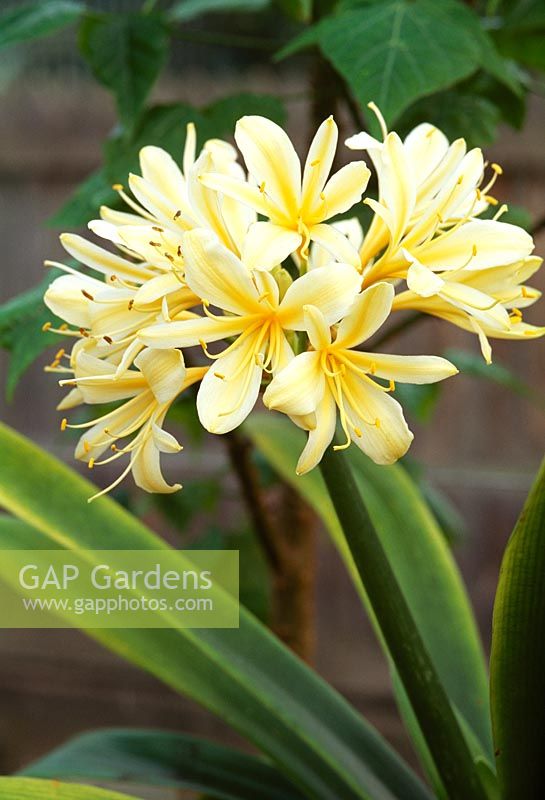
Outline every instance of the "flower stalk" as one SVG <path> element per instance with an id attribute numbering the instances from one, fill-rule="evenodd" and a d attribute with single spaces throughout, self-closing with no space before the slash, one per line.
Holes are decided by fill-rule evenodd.
<path id="1" fill-rule="evenodd" d="M 451 705 L 411 613 L 355 481 L 345 456 L 328 447 L 321 461 L 320 468 L 352 555 L 392 658 L 398 671 L 450 800 L 486 800 L 487 795 L 478 777 L 472 757 Z"/>

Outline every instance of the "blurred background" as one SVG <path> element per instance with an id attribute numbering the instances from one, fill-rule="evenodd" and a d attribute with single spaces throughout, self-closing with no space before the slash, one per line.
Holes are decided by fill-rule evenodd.
<path id="1" fill-rule="evenodd" d="M 485 647 L 489 646 L 492 604 L 502 552 L 543 453 L 545 438 L 545 343 L 545 339 L 522 343 L 493 342 L 494 358 L 537 392 L 532 399 L 475 376 L 460 375 L 445 384 L 427 423 L 411 418 L 415 439 L 411 454 L 451 521 L 455 552 L 475 607 Z M 0 303 L 44 279 L 43 259 L 63 259 L 56 229 L 47 223 L 75 187 L 101 163 L 101 145 L 116 123 L 112 97 L 92 80 L 77 51 L 72 30 L 45 40 L 15 47 L 0 58 Z M 237 741 L 231 730 L 190 702 L 179 699 L 159 683 L 121 661 L 75 631 L 1 631 L 0 640 L 0 773 L 10 773 L 78 731 L 100 726 L 140 726 L 169 728 L 205 734 L 222 741 Z M 269 16 L 229 14 L 190 24 L 191 37 L 179 36 L 168 67 L 154 90 L 153 101 L 184 101 L 201 105 L 232 92 L 251 91 L 282 96 L 288 112 L 288 130 L 299 148 L 304 149 L 310 137 L 312 112 L 309 94 L 309 65 L 303 58 L 272 66 L 257 40 L 281 33 L 273 11 Z M 325 536 L 317 537 L 315 667 L 356 705 L 411 761 L 415 761 L 394 707 L 386 665 L 350 582 Z M 189 435 L 176 467 L 188 493 L 195 483 L 196 503 L 202 504 L 196 524 L 181 533 L 142 496 L 130 500 L 151 526 L 179 545 L 191 541 L 200 525 L 212 530 L 221 517 L 235 535 L 249 526 L 234 476 L 222 481 L 219 496 L 213 496 L 207 478 L 229 470 L 224 443 L 207 434 L 202 445 Z M 536 231 L 536 253 L 545 253 L 545 100 L 534 95 L 522 133 L 505 128 L 486 154 L 505 168 L 496 191 L 498 198 L 528 208 Z M 45 355 L 23 377 L 10 403 L 0 396 L 0 418 L 71 464 L 73 442 L 60 434 L 56 404 L 62 395 L 53 376 L 44 373 Z M 452 347 L 479 351 L 476 338 L 432 318 L 388 344 L 393 353 L 441 353 Z M 133 10 L 138 3 L 106 0 L 94 6 L 121 12 Z M 539 304 L 528 313 L 528 322 L 544 323 L 544 306 Z M 274 512 L 281 500 L 273 485 L 266 498 Z M 7 355 L 0 353 L 0 385 L 5 383 Z M 341 119 L 344 134 L 355 132 L 351 118 Z M 535 286 L 545 289 L 545 274 L 537 274 Z M 263 586 L 249 588 L 259 595 Z"/>

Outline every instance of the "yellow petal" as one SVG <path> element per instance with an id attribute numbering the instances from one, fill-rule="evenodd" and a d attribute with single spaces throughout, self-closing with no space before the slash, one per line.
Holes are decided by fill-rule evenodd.
<path id="1" fill-rule="evenodd" d="M 330 178 L 308 212 L 308 221 L 314 223 L 322 222 L 336 215 L 347 211 L 360 201 L 365 190 L 370 176 L 370 171 L 363 161 L 355 161 L 344 166 Z"/>
<path id="2" fill-rule="evenodd" d="M 320 461 L 326 449 L 330 444 L 335 431 L 336 421 L 336 405 L 330 390 L 325 390 L 322 400 L 316 410 L 314 427 L 309 431 L 308 440 L 306 445 L 300 456 L 295 472 L 299 475 L 305 474 L 316 466 Z"/>
<path id="3" fill-rule="evenodd" d="M 97 292 L 104 289 L 104 284 L 88 276 L 71 274 L 65 274 L 57 278 L 51 283 L 46 292 L 44 298 L 45 305 L 55 314 L 72 325 L 84 328 L 90 327 L 91 321 L 89 310 L 89 297 L 83 294 L 84 291 L 94 297 Z"/>
<path id="4" fill-rule="evenodd" d="M 411 167 L 401 141 L 396 133 L 390 133 L 386 139 L 382 153 L 383 168 L 381 173 L 379 182 L 380 202 L 390 211 L 393 221 L 391 228 L 391 235 L 394 247 L 398 243 L 406 229 L 413 213 L 415 201 L 415 184 Z"/>
<path id="5" fill-rule="evenodd" d="M 246 338 L 240 345 L 230 350 L 216 360 L 202 380 L 197 397 L 197 408 L 201 424 L 211 433 L 222 434 L 232 430 L 240 425 L 252 410 L 258 397 L 262 374 L 262 368 L 256 362 L 256 336 Z M 263 356 L 263 347 L 260 352 Z"/>
<path id="6" fill-rule="evenodd" d="M 389 284 L 382 282 L 370 287 L 356 298 L 349 314 L 343 319 L 338 328 L 335 344 L 335 348 L 352 348 L 371 337 L 381 326 L 390 314 L 395 289 Z"/>
<path id="7" fill-rule="evenodd" d="M 446 359 L 434 356 L 402 356 L 378 353 L 367 353 L 355 351 L 351 351 L 348 357 L 358 368 L 367 370 L 369 374 L 388 380 L 417 384 L 433 383 L 447 378 L 457 373 L 457 368 Z"/>
<path id="8" fill-rule="evenodd" d="M 354 443 L 377 464 L 392 464 L 407 452 L 413 437 L 403 416 L 402 409 L 398 402 L 381 389 L 372 385 L 369 380 L 357 377 L 347 371 L 343 381 L 354 401 L 354 406 L 345 400 L 345 406 L 348 417 L 352 424 L 351 435 Z M 361 436 L 356 435 L 359 431 Z"/>
<path id="9" fill-rule="evenodd" d="M 230 312 L 242 315 L 254 313 L 260 313 L 262 309 L 258 301 L 258 293 L 248 270 L 233 253 L 220 243 L 214 235 L 202 228 L 187 233 L 184 238 L 184 252 L 186 268 L 186 283 L 204 301 Z"/>
<path id="10" fill-rule="evenodd" d="M 239 148 L 243 155 L 249 172 L 257 184 L 263 186 L 264 192 L 278 208 L 286 212 L 290 218 L 296 219 L 300 203 L 301 179 L 301 165 L 296 152 L 287 134 L 275 122 L 260 116 L 245 116 L 236 123 L 235 139 Z"/>
<path id="11" fill-rule="evenodd" d="M 186 376 L 186 369 L 182 352 L 176 349 L 165 351 L 149 349 L 145 349 L 135 358 L 134 363 L 144 376 L 158 403 L 161 404 L 171 402 L 181 392 Z"/>
<path id="12" fill-rule="evenodd" d="M 145 491 L 152 493 L 162 493 L 166 494 L 175 492 L 182 488 L 181 484 L 168 484 L 162 475 L 160 463 L 160 452 L 152 435 L 148 435 L 145 440 L 142 446 L 133 452 L 131 456 L 131 469 L 134 480 L 137 486 Z"/>
<path id="13" fill-rule="evenodd" d="M 331 334 L 329 325 L 321 310 L 312 305 L 305 305 L 303 309 L 304 313 L 305 329 L 309 337 L 309 340 L 314 349 L 318 351 L 323 350 L 329 347 L 331 343 Z"/>
<path id="14" fill-rule="evenodd" d="M 412 258 L 410 254 L 404 251 L 405 257 L 412 263 L 407 272 L 407 284 L 409 289 L 415 293 L 423 297 L 430 297 L 439 293 L 443 288 L 445 284 L 444 280 L 418 261 Z"/>
<path id="15" fill-rule="evenodd" d="M 350 265 L 359 270 L 361 266 L 361 262 L 358 250 L 339 226 L 324 223 L 314 225 L 309 229 L 310 239 L 330 254 L 329 258 L 325 258 L 322 265 L 326 265 L 331 262 L 332 258 L 336 260 Z M 320 265 L 315 264 L 316 267 Z"/>
<path id="16" fill-rule="evenodd" d="M 180 347 L 190 347 L 195 346 L 202 342 L 211 342 L 238 335 L 243 331 L 247 324 L 244 318 L 227 316 L 223 318 L 213 319 L 201 317 L 180 321 L 176 321 L 154 325 L 141 329 L 138 334 L 139 341 L 151 348 L 158 349 L 166 349 Z"/>
<path id="17" fill-rule="evenodd" d="M 310 305 L 317 307 L 324 315 L 328 324 L 334 324 L 348 311 L 360 287 L 361 281 L 361 276 L 352 266 L 344 264 L 334 264 L 330 266 L 315 269 L 296 279 L 288 289 L 279 307 L 279 318 L 283 327 L 296 330 L 302 330 L 305 326 L 303 306 Z"/>
<path id="18" fill-rule="evenodd" d="M 302 241 L 302 236 L 292 230 L 267 222 L 255 222 L 249 229 L 244 240 L 241 257 L 242 261 L 248 269 L 269 270 L 280 264 L 299 247 Z"/>
<path id="19" fill-rule="evenodd" d="M 202 173 L 198 176 L 198 180 L 205 186 L 213 190 L 235 199 L 261 214 L 265 216 L 270 216 L 271 207 L 264 193 L 259 190 L 257 186 L 253 185 L 242 179 L 218 173 L 209 172 L 207 173 Z M 289 221 L 287 216 L 285 221 Z"/>
<path id="20" fill-rule="evenodd" d="M 458 269 L 463 267 L 470 270 L 507 265 L 522 259 L 531 253 L 534 246 L 532 238 L 527 232 L 515 225 L 492 220 L 472 220 L 420 247 L 414 254 L 424 264 L 433 270 Z"/>
<path id="21" fill-rule="evenodd" d="M 115 275 L 130 281 L 142 283 L 155 275 L 153 271 L 141 265 L 133 263 L 107 251 L 90 242 L 79 235 L 65 233 L 60 236 L 61 243 L 66 251 L 72 256 L 83 264 L 99 272 L 110 276 Z"/>
<path id="22" fill-rule="evenodd" d="M 130 174 L 129 179 L 129 186 L 133 194 L 145 209 L 153 215 L 159 223 L 167 227 L 176 225 L 176 220 L 181 216 L 177 213 L 182 209 L 183 215 L 192 220 L 192 213 L 187 201 L 184 200 L 182 195 L 177 198 L 177 202 L 173 202 L 170 198 L 163 194 L 159 187 L 138 175 Z"/>
<path id="23" fill-rule="evenodd" d="M 449 144 L 447 137 L 436 127 L 428 123 L 422 123 L 413 129 L 406 137 L 403 143 L 409 162 L 414 168 L 415 176 L 420 184 L 435 170 L 448 152 Z"/>
<path id="24" fill-rule="evenodd" d="M 320 200 L 320 196 L 330 172 L 334 160 L 338 139 L 338 129 L 332 115 L 319 126 L 310 146 L 304 168 L 301 201 L 301 210 L 304 218 Z"/>
<path id="25" fill-rule="evenodd" d="M 325 389 L 325 379 L 324 374 L 320 367 L 320 354 L 316 352 L 304 352 L 295 357 L 290 363 L 275 376 L 263 395 L 263 402 L 268 408 L 280 411 L 289 415 L 301 416 L 313 413 L 322 399 Z"/>
<path id="26" fill-rule="evenodd" d="M 185 188 L 185 180 L 180 169 L 170 154 L 161 148 L 154 146 L 146 146 L 140 150 L 140 164 L 143 178 L 150 184 L 158 188 L 165 197 L 176 209 L 187 203 Z"/>

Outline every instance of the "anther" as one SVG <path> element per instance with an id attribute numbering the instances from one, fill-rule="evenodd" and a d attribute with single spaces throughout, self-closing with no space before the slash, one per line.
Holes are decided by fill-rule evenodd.
<path id="1" fill-rule="evenodd" d="M 396 389 L 396 385 L 394 380 L 390 379 L 389 382 L 389 392 L 394 392 Z"/>
<path id="2" fill-rule="evenodd" d="M 93 458 L 91 458 L 88 463 L 88 467 L 89 469 L 93 469 L 95 463 L 95 459 Z"/>
<path id="3" fill-rule="evenodd" d="M 149 245 L 156 248 L 163 246 L 161 245 L 163 244 L 152 241 L 149 241 Z"/>
<path id="4" fill-rule="evenodd" d="M 86 440 L 83 441 L 83 446 L 85 453 L 89 453 L 91 451 L 91 447 L 88 441 Z"/>
<path id="5" fill-rule="evenodd" d="M 83 328 L 79 328 L 79 331 L 81 335 L 85 338 L 89 338 L 89 333 Z"/>
<path id="6" fill-rule="evenodd" d="M 177 210 L 175 214 L 174 215 L 173 219 L 176 220 L 181 216 L 182 212 L 181 210 Z"/>
<path id="7" fill-rule="evenodd" d="M 134 303 L 134 299 L 130 299 L 128 303 L 128 309 L 129 311 L 133 309 Z"/>
<path id="8" fill-rule="evenodd" d="M 376 428 L 381 428 L 381 422 L 379 418 L 377 417 L 375 420 L 374 424 Z"/>
<path id="9" fill-rule="evenodd" d="M 225 375 L 221 373 L 217 372 L 213 372 L 214 376 L 221 380 L 223 380 L 225 379 Z"/>
<path id="10" fill-rule="evenodd" d="M 84 289 L 81 290 L 83 296 L 92 301 L 94 301 L 94 297 L 88 292 Z"/>
<path id="11" fill-rule="evenodd" d="M 113 344 L 113 340 L 110 336 L 106 335 L 104 335 L 103 338 L 109 345 Z"/>
<path id="12" fill-rule="evenodd" d="M 361 429 L 357 427 L 354 427 L 354 432 L 358 438 L 361 438 L 363 434 L 362 433 Z"/>
<path id="13" fill-rule="evenodd" d="M 65 431 L 67 427 L 68 423 L 68 422 L 67 418 L 63 418 L 61 421 L 60 426 L 61 431 Z"/>
<path id="14" fill-rule="evenodd" d="M 316 166 L 320 163 L 320 159 L 314 159 L 310 164 L 311 167 L 315 167 Z"/>
<path id="15" fill-rule="evenodd" d="M 112 189 L 117 192 L 125 190 L 123 184 L 117 183 L 116 183 L 112 185 Z"/>
<path id="16" fill-rule="evenodd" d="M 160 227 L 156 226 L 152 226 L 152 229 L 160 233 L 164 233 L 164 229 Z"/>
<path id="17" fill-rule="evenodd" d="M 265 192 L 265 188 L 266 184 L 264 180 L 259 186 L 259 190 L 262 194 Z"/>
<path id="18" fill-rule="evenodd" d="M 491 167 L 493 170 L 497 175 L 501 175 L 503 174 L 503 170 L 501 166 L 496 163 L 492 163 L 491 166 Z"/>
<path id="19" fill-rule="evenodd" d="M 55 358 L 55 360 L 60 360 L 65 354 L 65 350 L 66 349 L 62 348 L 56 353 Z"/>
<path id="20" fill-rule="evenodd" d="M 47 332 L 52 326 L 52 323 L 49 321 L 43 324 L 42 329 L 43 332 Z"/>

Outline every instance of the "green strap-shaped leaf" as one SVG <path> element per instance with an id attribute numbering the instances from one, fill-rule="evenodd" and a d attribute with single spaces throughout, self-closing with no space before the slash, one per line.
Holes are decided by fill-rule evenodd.
<path id="1" fill-rule="evenodd" d="M 158 629 L 96 630 L 89 632 L 103 644 L 213 711 L 254 743 L 277 764 L 278 768 L 314 800 L 362 800 L 423 800 L 430 797 L 422 784 L 384 741 L 332 688 L 298 659 L 247 611 L 240 609 L 240 629 L 228 630 Z M 90 507 L 86 500 L 96 488 L 11 429 L 0 425 L 0 504 L 37 530 L 34 534 L 27 528 L 21 541 L 16 530 L 0 528 L 0 547 L 11 549 L 44 545 L 72 550 L 95 549 L 159 549 L 167 545 L 108 497 L 99 498 Z M 179 554 L 181 570 L 191 566 L 183 553 Z M 224 595 L 225 604 L 235 602 L 230 596 Z"/>
<path id="2" fill-rule="evenodd" d="M 97 80 L 114 93 L 121 119 L 130 126 L 138 116 L 153 84 L 157 78 L 167 57 L 169 40 L 166 26 L 160 15 L 123 13 L 87 16 L 80 25 L 79 38 L 80 49 Z"/>
<path id="3" fill-rule="evenodd" d="M 218 800 L 301 800 L 305 797 L 273 767 L 262 759 L 192 736 L 154 730 L 137 730 L 110 729 L 90 732 L 75 738 L 23 770 L 20 774 L 31 777 L 93 780 L 113 783 L 118 782 L 167 787 L 202 792 Z"/>
<path id="4" fill-rule="evenodd" d="M 57 781 L 25 778 L 0 777 L 0 795 L 3 800 L 138 800 L 135 797 L 94 787 L 74 784 L 62 784 Z"/>
<path id="5" fill-rule="evenodd" d="M 491 661 L 491 704 L 497 767 L 502 797 L 506 800 L 537 800 L 542 797 L 545 785 L 544 735 L 545 725 L 545 465 L 544 461 L 508 544 L 502 563 L 494 610 Z"/>
<path id="6" fill-rule="evenodd" d="M 35 2 L 16 6 L 0 13 L 0 49 L 19 42 L 49 35 L 74 22 L 80 16 L 84 9 L 84 4 L 70 0 L 39 0 Z"/>
<path id="7" fill-rule="evenodd" d="M 388 467 L 375 465 L 354 446 L 348 453 L 355 477 L 365 494 L 366 505 L 439 675 L 451 701 L 473 731 L 484 755 L 490 757 L 492 752 L 488 703 L 488 683 L 483 655 L 473 615 L 457 568 L 446 543 L 432 515 L 405 470 L 399 465 Z M 322 478 L 317 469 L 302 477 L 295 476 L 295 464 L 304 444 L 304 435 L 288 419 L 272 414 L 256 414 L 245 423 L 245 430 L 274 468 L 301 493 L 322 518 L 352 577 L 365 603 L 367 599 Z M 397 678 L 393 683 L 401 709 L 407 721 L 415 728 L 410 707 Z M 417 730 L 413 729 L 416 747 L 423 744 Z M 429 762 L 424 751 L 420 748 L 423 760 Z"/>

